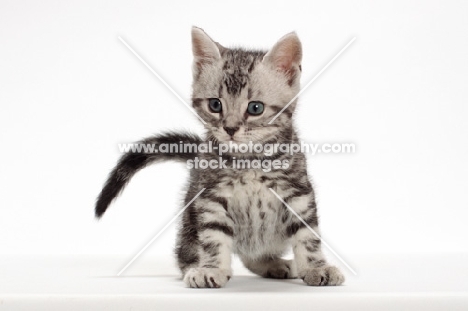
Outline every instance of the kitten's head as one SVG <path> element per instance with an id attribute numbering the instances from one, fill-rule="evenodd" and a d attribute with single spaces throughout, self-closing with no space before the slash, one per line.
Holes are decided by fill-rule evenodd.
<path id="1" fill-rule="evenodd" d="M 302 50 L 300 40 L 295 33 L 290 33 L 281 38 L 268 52 L 226 48 L 211 39 L 201 28 L 192 27 L 192 46 L 194 55 L 192 104 L 197 113 L 205 120 L 210 138 L 220 142 L 229 142 L 246 143 L 250 141 L 258 143 L 285 142 L 291 140 L 292 128 L 291 118 L 295 107 L 296 100 L 290 105 L 270 124 L 269 123 L 294 97 L 299 92 L 301 67 Z"/>

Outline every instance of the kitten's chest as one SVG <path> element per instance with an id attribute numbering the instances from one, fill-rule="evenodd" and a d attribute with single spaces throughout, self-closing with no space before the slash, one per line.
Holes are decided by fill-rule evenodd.
<path id="1" fill-rule="evenodd" d="M 227 181 L 221 190 L 221 195 L 227 199 L 228 203 L 228 212 L 233 216 L 240 214 L 239 217 L 250 216 L 253 217 L 256 211 L 260 218 L 260 212 L 266 212 L 266 208 L 273 212 L 277 212 L 281 205 L 279 200 L 273 195 L 264 179 L 265 176 L 260 172 L 256 171 L 247 171 L 243 174 L 234 176 Z"/>
<path id="2" fill-rule="evenodd" d="M 234 246 L 237 251 L 250 253 L 261 252 L 282 240 L 284 231 L 284 217 L 285 209 L 281 202 L 273 194 L 269 189 L 269 185 L 265 182 L 262 174 L 257 172 L 251 171 L 244 174 L 238 178 L 232 178 L 222 190 L 222 196 L 226 198 L 228 203 L 228 213 L 234 224 Z"/>

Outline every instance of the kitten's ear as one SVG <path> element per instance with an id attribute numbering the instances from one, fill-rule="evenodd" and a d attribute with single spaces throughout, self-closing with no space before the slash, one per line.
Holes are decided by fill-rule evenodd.
<path id="1" fill-rule="evenodd" d="M 302 46 L 300 40 L 295 32 L 291 32 L 280 39 L 273 47 L 264 57 L 263 61 L 272 64 L 274 68 L 278 69 L 286 74 L 290 78 L 294 78 L 296 70 L 300 70 L 301 66 L 302 54 Z"/>
<path id="2" fill-rule="evenodd" d="M 210 63 L 220 59 L 221 57 L 220 50 L 222 47 L 221 45 L 214 41 L 200 28 L 193 26 L 192 29 L 192 49 L 194 57 L 194 64 L 198 69 L 206 63 Z"/>

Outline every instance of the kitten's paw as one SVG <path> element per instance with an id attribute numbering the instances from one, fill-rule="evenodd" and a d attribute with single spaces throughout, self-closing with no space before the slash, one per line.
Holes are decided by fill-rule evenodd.
<path id="1" fill-rule="evenodd" d="M 293 261 L 282 260 L 278 260 L 278 261 L 270 265 L 267 270 L 264 274 L 263 277 L 267 278 L 284 279 L 293 278 L 297 278 L 297 274 L 295 270 L 296 270 L 292 262 Z"/>
<path id="2" fill-rule="evenodd" d="M 224 286 L 228 282 L 231 277 L 231 272 L 230 270 L 214 268 L 190 268 L 186 273 L 184 277 L 184 281 L 187 286 L 193 288 L 219 288 Z"/>
<path id="3" fill-rule="evenodd" d="M 307 285 L 314 286 L 332 286 L 341 285 L 345 280 L 345 278 L 338 268 L 333 266 L 324 266 L 317 268 L 313 268 L 306 270 L 302 277 L 302 278 Z"/>

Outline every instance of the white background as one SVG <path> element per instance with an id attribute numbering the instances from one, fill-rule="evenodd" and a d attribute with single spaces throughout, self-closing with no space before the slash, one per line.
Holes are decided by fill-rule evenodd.
<path id="1" fill-rule="evenodd" d="M 323 238 L 341 255 L 351 261 L 354 253 L 395 253 L 468 252 L 467 202 L 468 150 L 467 139 L 468 3 L 463 1 L 363 1 L 233 1 L 229 2 L 201 1 L 184 2 L 154 1 L 1 1 L 0 9 L 0 254 L 134 254 L 175 215 L 181 205 L 187 172 L 183 164 L 167 163 L 153 166 L 139 173 L 100 222 L 93 218 L 94 201 L 107 175 L 119 157 L 117 143 L 129 142 L 169 129 L 202 132 L 201 123 L 117 40 L 120 35 L 132 45 L 183 98 L 190 98 L 191 64 L 190 26 L 199 25 L 223 45 L 269 48 L 285 33 L 296 30 L 304 47 L 303 86 L 355 35 L 357 40 L 300 98 L 296 122 L 303 139 L 309 142 L 353 142 L 358 150 L 354 155 L 320 155 L 308 158 L 317 193 Z M 172 254 L 176 226 L 172 226 L 144 254 Z"/>

